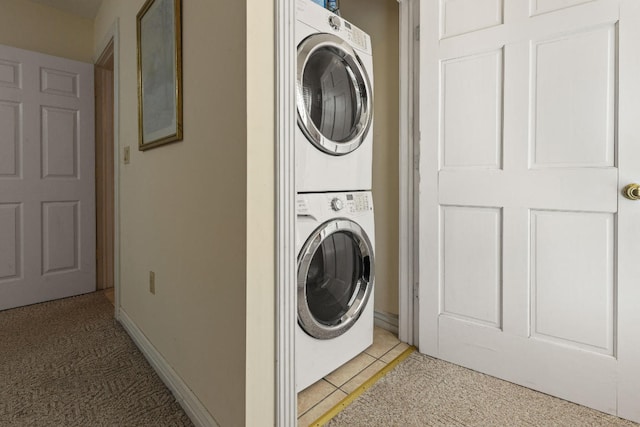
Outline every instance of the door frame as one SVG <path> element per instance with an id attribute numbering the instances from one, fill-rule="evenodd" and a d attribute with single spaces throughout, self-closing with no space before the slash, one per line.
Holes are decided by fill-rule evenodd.
<path id="1" fill-rule="evenodd" d="M 418 309 L 419 300 L 418 295 L 419 278 L 418 274 L 419 224 L 418 208 L 420 148 L 419 109 L 419 43 L 420 33 L 419 18 L 420 0 L 398 0 L 399 6 L 399 139 L 399 273 L 398 281 L 399 299 L 399 340 L 418 347 L 419 328 Z"/>
<path id="2" fill-rule="evenodd" d="M 104 50 L 94 65 L 95 99 L 95 112 L 96 116 L 95 125 L 95 152 L 96 210 L 96 262 L 97 290 L 106 290 L 108 285 L 113 285 L 113 221 L 115 214 L 113 207 L 113 185 L 115 181 L 113 166 L 114 159 L 113 146 L 113 48 L 113 41 L 111 41 Z M 105 78 L 110 71 L 111 78 Z"/>
<path id="3" fill-rule="evenodd" d="M 294 149 L 296 120 L 295 87 L 296 66 L 295 29 L 295 3 L 290 0 L 276 0 L 276 136 L 276 310 L 276 343 L 275 426 L 297 425 L 297 394 L 295 388 L 296 265 L 295 240 L 295 154 Z M 419 29 L 416 25 L 419 15 L 419 0 L 397 0 L 399 4 L 399 70 L 400 80 L 399 143 L 399 278 L 399 339 L 413 345 L 417 345 L 418 329 L 417 266 L 418 216 L 416 199 L 417 195 L 419 156 L 419 130 L 416 122 L 418 100 L 417 91 L 418 43 Z M 116 300 L 119 308 L 117 289 Z"/>
<path id="4" fill-rule="evenodd" d="M 114 190 L 113 216 L 114 214 L 114 256 L 113 265 L 114 295 L 114 315 L 116 320 L 120 320 L 120 219 L 119 214 L 120 210 L 119 195 L 119 164 L 120 160 L 119 149 L 119 70 L 120 66 L 119 53 L 120 49 L 119 34 L 119 19 L 116 19 L 113 23 L 101 42 L 98 44 L 98 48 L 94 56 L 94 64 L 98 63 L 104 53 L 111 43 L 113 44 L 113 101 L 114 105 L 113 118 L 113 140 L 114 160 L 113 164 Z"/>
<path id="5" fill-rule="evenodd" d="M 294 151 L 296 116 L 295 89 L 296 68 L 295 28 L 295 2 L 288 0 L 276 0 L 276 135 L 276 190 L 275 195 L 276 221 L 276 346 L 275 425 L 284 427 L 297 425 L 297 395 L 295 385 L 296 279 L 295 222 L 295 155 Z"/>

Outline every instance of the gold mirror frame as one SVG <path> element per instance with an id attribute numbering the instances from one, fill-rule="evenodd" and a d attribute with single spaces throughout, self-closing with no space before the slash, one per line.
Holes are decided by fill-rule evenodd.
<path id="1" fill-rule="evenodd" d="M 181 0 L 147 0 L 136 16 L 137 25 L 137 53 L 139 150 L 145 150 L 183 139 L 182 98 Z"/>

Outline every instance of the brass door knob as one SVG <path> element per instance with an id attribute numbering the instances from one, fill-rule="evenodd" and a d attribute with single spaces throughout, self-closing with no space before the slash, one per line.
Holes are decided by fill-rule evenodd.
<path id="1" fill-rule="evenodd" d="M 635 183 L 631 183 L 624 187 L 623 191 L 623 195 L 627 198 L 631 200 L 639 200 L 640 198 L 640 185 Z"/>

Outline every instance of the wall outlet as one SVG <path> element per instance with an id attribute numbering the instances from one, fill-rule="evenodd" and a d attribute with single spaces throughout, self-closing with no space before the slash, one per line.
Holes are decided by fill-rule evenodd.
<path id="1" fill-rule="evenodd" d="M 155 273 L 152 271 L 150 271 L 149 274 L 149 289 L 150 293 L 155 295 Z"/>
<path id="2" fill-rule="evenodd" d="M 124 164 L 129 164 L 130 162 L 130 148 L 129 146 L 125 146 L 124 149 L 123 160 Z"/>

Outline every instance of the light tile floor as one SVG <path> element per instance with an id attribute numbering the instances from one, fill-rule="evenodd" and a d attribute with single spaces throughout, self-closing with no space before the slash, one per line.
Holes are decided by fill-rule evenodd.
<path id="1" fill-rule="evenodd" d="M 311 386 L 298 393 L 298 427 L 307 427 L 332 408 L 344 398 L 373 376 L 408 348 L 407 344 L 401 343 L 393 333 L 377 327 L 374 330 L 374 341 L 372 345 L 356 357 Z"/>

